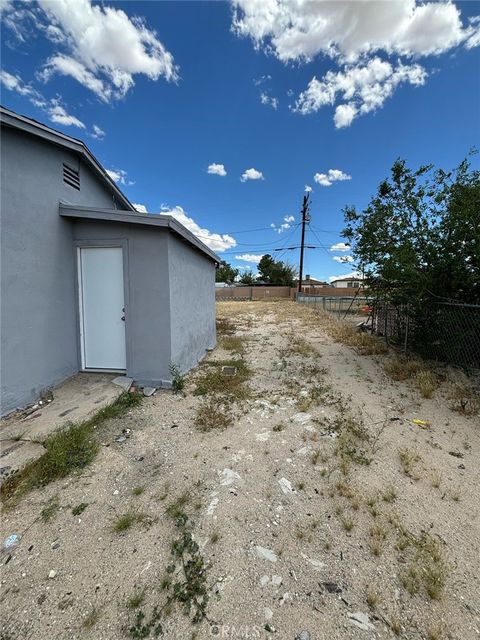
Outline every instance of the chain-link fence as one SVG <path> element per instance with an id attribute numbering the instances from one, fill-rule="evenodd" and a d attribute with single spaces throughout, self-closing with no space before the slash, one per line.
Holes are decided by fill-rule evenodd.
<path id="1" fill-rule="evenodd" d="M 427 301 L 420 309 L 409 305 L 395 305 L 378 302 L 374 307 L 372 330 L 385 338 L 386 342 L 403 349 L 414 351 L 427 358 L 469 368 L 480 368 L 480 305 L 476 305 L 435 301 Z"/>
<path id="2" fill-rule="evenodd" d="M 405 351 L 413 351 L 426 358 L 472 369 L 480 369 L 480 305 L 465 304 L 432 300 L 424 303 L 422 307 L 416 308 L 411 305 L 395 305 L 358 296 L 353 298 L 332 298 L 299 294 L 296 300 L 315 309 L 333 313 L 338 317 L 347 319 L 364 319 L 364 329 L 369 330 L 384 338 L 387 344 Z"/>
<path id="3" fill-rule="evenodd" d="M 333 297 L 312 295 L 303 293 L 297 294 L 297 301 L 303 304 L 309 305 L 316 310 L 321 310 L 345 316 L 360 315 L 368 316 L 371 311 L 368 299 L 364 296 L 346 296 L 344 297 L 338 296 Z"/>

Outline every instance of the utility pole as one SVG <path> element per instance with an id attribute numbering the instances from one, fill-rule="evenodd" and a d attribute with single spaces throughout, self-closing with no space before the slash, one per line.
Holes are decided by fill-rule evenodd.
<path id="1" fill-rule="evenodd" d="M 300 260 L 299 275 L 298 291 L 300 294 L 302 289 L 303 271 L 304 254 L 305 244 L 305 228 L 306 222 L 310 222 L 309 207 L 309 192 L 305 196 L 304 194 L 302 209 L 302 227 Z"/>

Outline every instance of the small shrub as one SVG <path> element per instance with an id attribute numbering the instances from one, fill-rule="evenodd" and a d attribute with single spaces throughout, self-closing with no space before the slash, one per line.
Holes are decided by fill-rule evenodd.
<path id="1" fill-rule="evenodd" d="M 207 361 L 202 364 L 203 372 L 198 376 L 194 395 L 200 395 L 221 394 L 230 396 L 238 400 L 247 398 L 252 393 L 246 383 L 252 375 L 252 372 L 243 360 L 239 359 L 219 361 Z M 237 368 L 235 375 L 226 375 L 221 371 L 224 366 Z"/>
<path id="2" fill-rule="evenodd" d="M 72 515 L 76 516 L 81 514 L 85 511 L 88 506 L 88 503 L 83 503 L 83 502 L 78 505 L 72 508 Z"/>
<path id="3" fill-rule="evenodd" d="M 122 533 L 128 530 L 135 524 L 151 524 L 151 518 L 145 514 L 141 512 L 131 509 L 117 518 L 112 527 L 113 533 Z"/>
<path id="4" fill-rule="evenodd" d="M 222 338 L 221 343 L 221 347 L 226 350 L 239 355 L 243 355 L 245 352 L 245 345 L 247 338 L 244 336 L 227 336 Z"/>
<path id="5" fill-rule="evenodd" d="M 172 389 L 174 393 L 179 393 L 184 389 L 185 385 L 185 375 L 181 374 L 180 370 L 176 364 L 172 362 L 169 366 L 169 370 L 171 378 Z"/>
<path id="6" fill-rule="evenodd" d="M 231 414 L 228 399 L 223 406 L 218 404 L 218 401 L 213 398 L 202 403 L 197 409 L 194 421 L 195 426 L 198 430 L 207 432 L 213 430 L 222 430 L 228 427 L 233 421 L 233 415 Z"/>
<path id="7" fill-rule="evenodd" d="M 134 594 L 127 600 L 126 604 L 127 608 L 131 609 L 135 609 L 141 606 L 145 598 L 145 589 L 140 590 L 135 590 Z"/>
<path id="8" fill-rule="evenodd" d="M 404 381 L 413 377 L 422 369 L 422 364 L 420 360 L 401 354 L 403 355 L 396 355 L 385 362 L 384 368 L 387 373 L 393 380 L 400 381 Z"/>
<path id="9" fill-rule="evenodd" d="M 477 415 L 480 411 L 480 394 L 474 390 L 470 384 L 462 383 L 454 383 L 451 389 L 449 396 L 451 409 L 466 416 Z"/>
<path id="10" fill-rule="evenodd" d="M 426 370 L 420 370 L 415 376 L 415 383 L 421 394 L 425 398 L 431 398 L 438 386 L 438 382 L 436 377 L 432 371 Z"/>
<path id="11" fill-rule="evenodd" d="M 45 523 L 51 520 L 57 513 L 59 509 L 60 505 L 57 497 L 50 500 L 47 504 L 41 511 L 41 520 Z"/>

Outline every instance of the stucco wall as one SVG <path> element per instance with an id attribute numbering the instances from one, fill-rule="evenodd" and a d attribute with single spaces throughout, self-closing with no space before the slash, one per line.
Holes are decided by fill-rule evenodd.
<path id="1" fill-rule="evenodd" d="M 172 322 L 171 331 L 171 359 L 183 373 L 194 367 L 204 357 L 206 350 L 215 346 L 216 342 L 215 317 L 215 263 L 177 238 L 174 234 L 170 234 L 168 239 L 169 249 L 170 301 Z"/>
<path id="2" fill-rule="evenodd" d="M 74 264 L 72 246 L 72 223 L 58 216 L 59 200 L 88 206 L 113 207 L 112 195 L 84 164 L 80 166 L 81 191 L 76 190 L 63 183 L 62 163 L 66 162 L 75 167 L 79 167 L 79 158 L 74 154 L 8 127 L 2 127 L 1 166 L 1 400 L 0 408 L 2 415 L 35 399 L 41 391 L 59 382 L 77 371 L 78 361 L 77 342 L 76 305 L 74 286 Z"/>
<path id="3" fill-rule="evenodd" d="M 124 263 L 124 276 L 127 288 L 125 313 L 126 321 L 127 375 L 133 378 L 139 385 L 164 386 L 169 380 L 169 366 L 171 357 L 170 336 L 170 299 L 168 289 L 168 234 L 167 230 L 128 224 L 86 220 L 74 220 L 74 243 L 86 246 L 102 241 L 124 243 L 127 259 Z"/>

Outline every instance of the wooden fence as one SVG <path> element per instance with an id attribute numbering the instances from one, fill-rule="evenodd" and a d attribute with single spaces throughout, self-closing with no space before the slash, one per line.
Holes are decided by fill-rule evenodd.
<path id="1" fill-rule="evenodd" d="M 288 299 L 295 300 L 297 292 L 297 287 L 290 287 L 261 285 L 259 286 L 240 286 L 215 288 L 216 301 L 237 300 L 253 300 L 276 299 Z M 353 288 L 321 287 L 304 287 L 303 289 L 305 294 L 329 297 L 354 297 L 358 289 Z"/>

